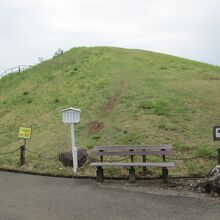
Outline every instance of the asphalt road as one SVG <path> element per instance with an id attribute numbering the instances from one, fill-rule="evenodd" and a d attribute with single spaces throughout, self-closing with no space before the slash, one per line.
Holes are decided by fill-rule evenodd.
<path id="1" fill-rule="evenodd" d="M 113 187 L 114 183 L 107 186 L 100 185 L 88 180 L 81 180 L 46 177 L 0 172 L 0 220 L 30 220 L 34 219 L 39 220 L 51 220 L 92 219 L 105 219 L 121 219 L 170 219 L 168 220 L 176 219 L 200 219 L 216 220 L 220 219 L 220 203 L 218 199 L 214 200 L 197 198 L 178 195 L 160 194 L 138 191 L 133 189 L 139 186 L 125 187 Z"/>

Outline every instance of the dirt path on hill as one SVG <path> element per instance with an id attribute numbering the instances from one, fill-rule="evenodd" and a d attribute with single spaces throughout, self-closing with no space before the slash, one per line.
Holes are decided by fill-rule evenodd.
<path id="1" fill-rule="evenodd" d="M 117 102 L 123 91 L 126 86 L 126 84 L 124 80 L 121 80 L 118 84 L 117 88 L 112 96 L 108 98 L 108 100 L 106 104 L 104 105 L 103 110 L 106 113 L 111 113 L 113 111 L 117 104 Z"/>

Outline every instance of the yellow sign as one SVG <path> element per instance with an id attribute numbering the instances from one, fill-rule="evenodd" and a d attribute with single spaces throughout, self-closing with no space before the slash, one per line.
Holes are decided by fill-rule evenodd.
<path id="1" fill-rule="evenodd" d="M 18 138 L 27 139 L 31 139 L 31 128 L 27 128 L 21 127 L 19 129 Z"/>

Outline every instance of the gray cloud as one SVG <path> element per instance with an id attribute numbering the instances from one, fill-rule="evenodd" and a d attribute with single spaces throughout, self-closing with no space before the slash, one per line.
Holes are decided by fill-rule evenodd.
<path id="1" fill-rule="evenodd" d="M 0 0 L 0 72 L 7 68 L 21 64 L 33 64 L 37 62 L 39 57 L 49 58 L 60 47 L 66 50 L 78 46 L 89 46 L 104 45 L 144 49 L 166 53 L 215 64 L 220 66 L 220 47 L 218 44 L 220 33 L 219 29 L 220 25 L 219 12 L 220 4 L 219 0 L 155 0 L 113 0 L 109 1 L 97 0 L 31 0 Z"/>

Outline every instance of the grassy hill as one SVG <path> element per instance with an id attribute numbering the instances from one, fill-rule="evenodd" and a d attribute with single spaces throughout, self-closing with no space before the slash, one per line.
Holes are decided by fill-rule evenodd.
<path id="1" fill-rule="evenodd" d="M 78 146 L 90 148 L 94 145 L 122 145 L 136 144 L 140 145 L 172 143 L 176 150 L 174 157 L 204 156 L 216 148 L 212 140 L 212 127 L 220 122 L 220 67 L 205 64 L 167 55 L 145 51 L 106 47 L 96 47 L 92 48 L 75 48 L 63 54 L 33 67 L 21 73 L 8 75 L 0 79 L 0 153 L 16 149 L 20 145 L 17 135 L 19 126 L 32 126 L 33 131 L 32 140 L 28 142 L 29 149 L 48 155 L 53 155 L 60 151 L 70 149 L 70 141 L 69 126 L 63 125 L 61 119 L 61 110 L 71 106 L 81 109 L 81 122 L 76 127 L 76 142 Z M 57 161 L 47 161 L 28 152 L 27 164 L 23 167 L 26 169 L 59 173 L 69 173 L 72 169 L 65 168 Z M 216 163 L 214 159 L 207 160 L 199 159 L 195 161 L 183 162 L 177 162 L 177 168 L 171 172 L 175 174 L 188 175 L 197 175 L 206 173 L 210 167 Z M 0 167 L 18 167 L 18 153 L 11 155 L 0 155 Z"/>

